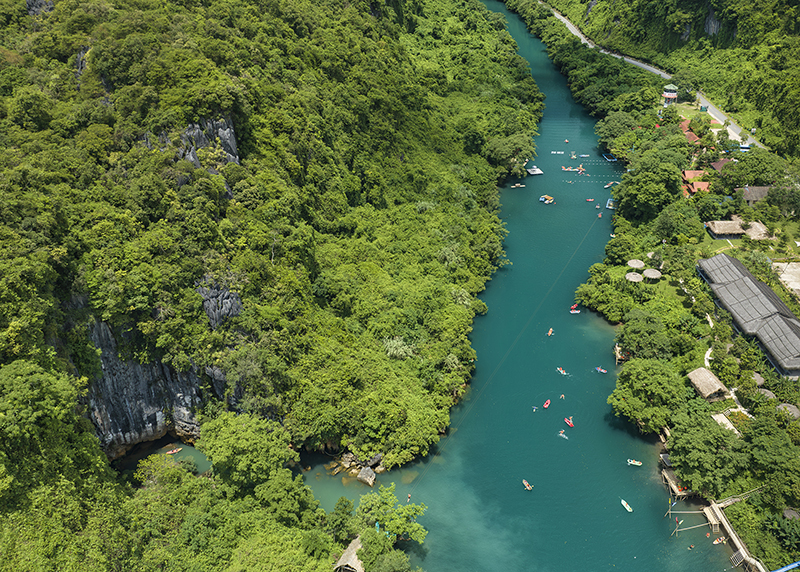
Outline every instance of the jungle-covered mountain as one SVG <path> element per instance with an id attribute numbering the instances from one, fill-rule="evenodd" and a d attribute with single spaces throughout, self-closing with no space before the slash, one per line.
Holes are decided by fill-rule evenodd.
<path id="1" fill-rule="evenodd" d="M 380 452 L 387 468 L 426 453 L 448 424 L 448 410 L 469 382 L 474 356 L 468 338 L 472 318 L 487 309 L 476 297 L 504 257 L 497 184 L 530 157 L 543 99 L 499 16 L 491 15 L 476 0 L 303 1 L 28 0 L 4 0 L 0 6 L 0 492 L 0 568 L 48 570 L 323 569 L 359 527 L 392 521 L 393 496 L 382 493 L 355 518 L 345 504 L 326 516 L 306 488 L 283 468 L 301 447 L 351 450 L 363 459 Z M 200 443 L 219 469 L 213 478 L 199 480 L 162 459 L 141 468 L 132 488 L 110 471 L 95 436 L 85 389 L 103 375 L 89 331 L 101 320 L 118 336 L 122 358 L 200 375 L 205 417 Z M 367 561 L 376 569 L 404 569 L 377 562 L 398 537 L 422 538 L 411 522 L 420 512 L 411 506 L 397 518 L 392 537 L 366 538 Z M 227 292 L 238 310 L 211 324 L 203 306 L 202 288 Z M 210 125 L 225 135 L 200 144 L 202 127 Z M 204 375 L 208 370 L 223 373 L 221 389 Z"/>
<path id="2" fill-rule="evenodd" d="M 796 0 L 757 1 L 733 0 L 636 0 L 632 2 L 616 2 L 612 0 L 552 0 L 549 4 L 569 17 L 591 39 L 604 47 L 651 62 L 674 74 L 672 82 L 683 90 L 701 90 L 748 129 L 755 128 L 757 138 L 776 152 L 796 157 L 800 154 L 800 71 L 796 63 L 800 60 L 800 7 Z"/>

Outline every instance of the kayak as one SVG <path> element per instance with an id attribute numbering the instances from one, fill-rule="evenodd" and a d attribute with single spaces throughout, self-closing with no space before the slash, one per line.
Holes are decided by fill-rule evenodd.
<path id="1" fill-rule="evenodd" d="M 527 490 L 532 490 L 533 486 L 529 484 L 527 480 L 523 479 L 522 481 L 524 486 L 526 489 Z"/>
<path id="2" fill-rule="evenodd" d="M 641 466 L 642 466 L 642 462 L 634 459 L 627 459 L 627 461 L 628 465 Z"/>
<path id="3" fill-rule="evenodd" d="M 579 314 L 580 312 L 580 310 L 574 309 L 569 311 L 571 312 L 569 313 L 574 314 Z"/>
<path id="4" fill-rule="evenodd" d="M 557 367 L 557 371 L 562 375 L 568 375 L 567 372 L 560 367 Z"/>
<path id="5" fill-rule="evenodd" d="M 574 427 L 574 425 L 571 419 L 572 418 L 564 418 L 565 423 L 569 426 L 572 427 Z"/>
<path id="6" fill-rule="evenodd" d="M 543 404 L 543 406 L 545 409 L 548 408 L 551 402 L 549 399 Z"/>
<path id="7" fill-rule="evenodd" d="M 726 541 L 725 537 L 719 537 L 712 542 L 716 545 L 722 543 L 726 543 Z"/>
<path id="8" fill-rule="evenodd" d="M 182 450 L 182 447 L 178 448 L 176 448 L 171 450 L 165 453 L 168 455 L 174 454 Z"/>
<path id="9" fill-rule="evenodd" d="M 595 368 L 598 373 L 603 373 L 603 374 L 607 373 L 607 370 L 603 369 L 603 368 L 598 366 L 598 367 Z"/>
<path id="10" fill-rule="evenodd" d="M 621 499 L 621 503 L 624 508 L 629 512 L 633 512 L 633 510 L 627 502 L 623 499 Z"/>

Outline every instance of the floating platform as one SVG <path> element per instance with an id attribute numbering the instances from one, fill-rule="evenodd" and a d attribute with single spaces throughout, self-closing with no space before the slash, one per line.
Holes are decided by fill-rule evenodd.
<path id="1" fill-rule="evenodd" d="M 542 175 L 543 171 L 535 165 L 534 164 L 532 168 L 527 168 L 526 170 L 529 175 Z"/>
<path id="2" fill-rule="evenodd" d="M 606 208 L 612 210 L 616 209 L 617 205 L 614 199 L 609 198 L 606 204 Z"/>
<path id="3" fill-rule="evenodd" d="M 604 154 L 602 155 L 605 160 L 609 162 L 617 162 L 618 159 L 612 154 Z"/>

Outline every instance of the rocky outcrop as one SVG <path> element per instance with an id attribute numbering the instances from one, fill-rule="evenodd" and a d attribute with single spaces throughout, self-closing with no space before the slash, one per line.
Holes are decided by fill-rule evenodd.
<path id="1" fill-rule="evenodd" d="M 203 307 L 213 330 L 220 326 L 227 318 L 238 316 L 242 309 L 242 304 L 240 296 L 237 293 L 229 291 L 226 287 L 211 283 L 208 283 L 197 287 L 197 292 L 203 297 Z"/>
<path id="2" fill-rule="evenodd" d="M 374 485 L 376 478 L 376 474 L 370 467 L 365 467 L 360 470 L 357 477 L 358 481 L 365 483 L 371 487 Z"/>
<path id="3" fill-rule="evenodd" d="M 232 119 L 227 116 L 219 119 L 202 119 L 197 123 L 190 123 L 180 136 L 183 146 L 181 157 L 186 159 L 193 163 L 199 169 L 201 164 L 196 151 L 214 144 L 218 141 L 224 156 L 224 163 L 239 163 L 238 148 Z"/>
<path id="4" fill-rule="evenodd" d="M 102 447 L 110 459 L 118 458 L 137 443 L 158 439 L 169 432 L 183 439 L 191 441 L 199 437 L 199 425 L 193 411 L 201 403 L 200 380 L 194 371 L 178 372 L 160 362 L 145 364 L 119 359 L 117 341 L 109 326 L 103 322 L 96 322 L 91 326 L 90 336 L 95 346 L 101 350 L 102 375 L 90 384 L 88 395 L 90 418 L 96 428 Z"/>
<path id="5" fill-rule="evenodd" d="M 706 34 L 711 35 L 715 35 L 719 33 L 721 29 L 722 25 L 720 21 L 716 19 L 715 14 L 713 7 L 709 5 L 709 12 L 704 24 L 704 30 Z"/>
<path id="6" fill-rule="evenodd" d="M 26 0 L 26 5 L 27 11 L 29 15 L 34 16 L 38 15 L 44 12 L 51 12 L 54 8 L 54 2 L 51 0 Z"/>

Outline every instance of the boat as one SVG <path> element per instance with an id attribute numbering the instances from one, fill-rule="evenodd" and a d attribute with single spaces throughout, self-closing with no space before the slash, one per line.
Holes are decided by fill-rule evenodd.
<path id="1" fill-rule="evenodd" d="M 569 313 L 574 314 L 579 314 L 581 310 L 573 309 L 569 311 L 571 312 Z"/>
<path id="2" fill-rule="evenodd" d="M 572 420 L 570 416 L 570 418 L 566 418 L 565 416 L 564 420 L 567 425 L 571 427 L 574 427 L 573 421 Z"/>
<path id="3" fill-rule="evenodd" d="M 552 336 L 553 334 L 553 330 L 554 329 L 550 328 L 547 334 L 548 336 Z"/>
<path id="4" fill-rule="evenodd" d="M 591 155 L 587 154 L 580 154 L 579 157 L 582 158 L 587 158 Z"/>
<path id="5" fill-rule="evenodd" d="M 716 545 L 722 543 L 726 543 L 727 539 L 724 537 L 719 537 L 713 541 L 713 544 Z"/>
<path id="6" fill-rule="evenodd" d="M 165 453 L 168 455 L 171 455 L 176 453 L 182 450 L 182 447 L 178 447 L 180 448 L 175 448 Z"/>
<path id="7" fill-rule="evenodd" d="M 633 512 L 633 510 L 627 502 L 623 499 L 621 499 L 621 503 L 624 508 L 629 512 Z"/>
<path id="8" fill-rule="evenodd" d="M 527 480 L 523 479 L 522 481 L 524 486 L 528 491 L 532 490 L 533 486 L 529 484 Z"/>
<path id="9" fill-rule="evenodd" d="M 567 372 L 560 367 L 557 367 L 557 371 L 562 375 L 568 375 Z"/>
<path id="10" fill-rule="evenodd" d="M 612 154 L 604 154 L 602 155 L 605 160 L 609 162 L 617 162 L 617 158 Z"/>
<path id="11" fill-rule="evenodd" d="M 543 405 L 543 406 L 546 410 L 549 406 L 551 402 L 551 401 L 549 398 Z"/>
<path id="12" fill-rule="evenodd" d="M 634 459 L 627 459 L 627 464 L 629 465 L 638 466 L 642 466 L 642 462 Z"/>
<path id="13" fill-rule="evenodd" d="M 531 168 L 527 168 L 526 171 L 529 175 L 539 175 L 543 174 L 543 171 L 535 165 L 534 164 Z"/>
<path id="14" fill-rule="evenodd" d="M 593 198 L 587 198 L 586 201 L 589 202 L 594 202 L 595 199 Z"/>
<path id="15" fill-rule="evenodd" d="M 539 200 L 540 202 L 544 202 L 546 204 L 550 204 L 554 202 L 554 198 L 552 196 L 546 195 L 542 195 Z"/>
<path id="16" fill-rule="evenodd" d="M 598 373 L 603 373 L 603 374 L 607 373 L 607 370 L 599 366 L 595 368 Z"/>

